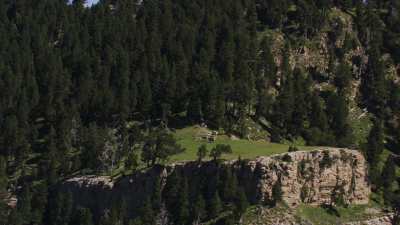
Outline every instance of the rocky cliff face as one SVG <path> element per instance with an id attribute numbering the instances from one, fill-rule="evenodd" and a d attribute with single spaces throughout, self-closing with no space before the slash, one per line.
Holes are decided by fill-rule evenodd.
<path id="1" fill-rule="evenodd" d="M 247 193 L 253 202 L 267 201 L 271 198 L 272 187 L 277 184 L 281 185 L 284 200 L 289 206 L 294 207 L 301 203 L 312 204 L 316 205 L 330 203 L 339 199 L 352 204 L 364 204 L 368 202 L 370 189 L 367 179 L 367 167 L 364 157 L 358 151 L 343 149 L 324 148 L 308 152 L 295 152 L 267 157 L 260 157 L 254 160 L 244 161 L 226 161 L 223 166 L 232 168 L 239 180 L 244 186 Z M 144 200 L 151 192 L 155 180 L 161 180 L 161 189 L 172 172 L 177 169 L 189 179 L 197 180 L 199 176 L 208 177 L 212 176 L 219 172 L 222 166 L 211 162 L 200 164 L 193 162 L 188 162 L 162 167 L 157 167 L 125 177 L 115 181 L 108 177 L 85 176 L 72 178 L 66 181 L 61 185 L 60 190 L 72 192 L 75 204 L 91 208 L 96 213 L 101 214 L 110 207 L 113 201 L 123 198 L 128 206 L 128 211 L 133 212 L 135 208 L 139 207 Z"/>
<path id="2" fill-rule="evenodd" d="M 359 152 L 346 149 L 338 149 L 329 148 L 308 152 L 294 152 L 271 157 L 261 157 L 249 162 L 246 169 L 250 175 L 256 174 L 257 178 L 256 190 L 259 194 L 260 200 L 266 200 L 272 196 L 272 188 L 275 183 L 280 181 L 283 193 L 283 199 L 290 206 L 296 206 L 301 203 L 313 204 L 314 205 L 329 204 L 336 199 L 340 198 L 344 201 L 351 204 L 364 204 L 368 203 L 368 197 L 370 193 L 370 189 L 367 178 L 367 166 L 364 158 Z"/>

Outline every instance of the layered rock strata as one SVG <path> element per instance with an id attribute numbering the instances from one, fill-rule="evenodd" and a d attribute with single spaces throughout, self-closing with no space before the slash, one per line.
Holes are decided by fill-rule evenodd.
<path id="1" fill-rule="evenodd" d="M 208 162 L 200 164 L 193 162 L 180 163 L 167 166 L 160 166 L 115 180 L 105 176 L 85 176 L 77 177 L 67 180 L 60 186 L 60 190 L 71 192 L 76 205 L 88 207 L 100 215 L 111 206 L 113 201 L 123 199 L 128 207 L 128 211 L 132 212 L 142 204 L 146 197 L 150 195 L 154 185 L 155 180 L 161 181 L 161 190 L 173 171 L 178 171 L 192 182 L 200 182 L 199 179 L 209 178 L 220 172 L 224 168 L 230 168 L 236 174 L 240 184 L 244 186 L 249 198 L 253 203 L 269 201 L 272 197 L 272 190 L 275 185 L 280 185 L 282 192 L 282 199 L 291 207 L 295 207 L 301 203 L 316 205 L 333 203 L 339 200 L 351 204 L 364 204 L 368 203 L 370 188 L 367 177 L 367 165 L 363 156 L 360 152 L 354 150 L 329 148 L 322 148 L 314 151 L 300 151 L 266 157 L 259 157 L 254 160 L 230 161 L 225 162 L 221 165 L 213 162 Z"/>

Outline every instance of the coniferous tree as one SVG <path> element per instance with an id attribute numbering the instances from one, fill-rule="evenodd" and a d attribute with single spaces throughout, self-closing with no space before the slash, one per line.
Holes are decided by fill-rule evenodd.
<path id="1" fill-rule="evenodd" d="M 235 199 L 237 194 L 238 181 L 237 180 L 236 174 L 234 174 L 230 168 L 225 168 L 224 179 L 223 186 L 223 190 L 221 193 L 222 198 L 224 202 L 234 202 Z"/>
<path id="2" fill-rule="evenodd" d="M 369 59 L 366 72 L 362 75 L 361 80 L 361 85 L 360 89 L 363 94 L 363 102 L 367 109 L 382 119 L 385 110 L 387 95 L 387 83 L 385 75 L 386 72 L 381 57 L 380 49 L 375 39 L 372 44 L 371 48 L 369 52 Z"/>
<path id="3" fill-rule="evenodd" d="M 379 172 L 378 164 L 380 160 L 381 153 L 383 152 L 384 148 L 383 124 L 381 123 L 383 122 L 378 119 L 373 120 L 373 125 L 367 138 L 367 143 L 365 147 L 365 152 L 367 161 L 369 162 L 370 167 L 369 169 L 370 173 L 370 178 L 373 184 L 378 185 L 379 185 L 381 180 Z"/>
<path id="4" fill-rule="evenodd" d="M 335 84 L 338 89 L 339 93 L 345 94 L 347 93 L 349 88 L 350 88 L 350 82 L 352 78 L 351 69 L 352 68 L 345 63 L 346 62 L 341 62 L 338 67 L 336 73 L 335 80 Z"/>
<path id="5" fill-rule="evenodd" d="M 43 224 L 44 219 L 45 215 L 48 198 L 48 187 L 46 183 L 35 185 L 32 191 L 32 194 L 33 192 L 31 203 L 32 207 L 32 211 L 31 216 L 32 224 L 37 225 Z M 69 221 L 71 216 L 69 213 L 65 218 L 64 221 Z M 72 206 L 71 204 L 69 209 L 67 206 L 66 210 L 72 210 Z M 71 203 L 72 205 L 72 202 L 68 202 Z"/>
<path id="6" fill-rule="evenodd" d="M 90 210 L 86 208 L 79 208 L 76 213 L 74 221 L 74 224 L 81 225 L 93 225 L 93 218 L 92 214 Z"/>
<path id="7" fill-rule="evenodd" d="M 186 178 L 186 176 L 182 181 L 178 202 L 178 211 L 177 220 L 175 224 L 183 224 L 181 225 L 187 224 L 190 220 L 190 210 L 188 188 L 188 182 Z"/>
<path id="8" fill-rule="evenodd" d="M 271 202 L 273 206 L 275 206 L 280 202 L 282 201 L 282 189 L 281 187 L 282 185 L 279 177 L 278 181 L 276 181 L 272 188 L 272 202 Z"/>
<path id="9" fill-rule="evenodd" d="M 306 99 L 307 98 L 309 93 L 308 93 L 310 88 L 307 83 L 303 73 L 298 69 L 296 69 L 293 74 L 294 78 L 294 93 L 296 93 L 294 100 L 294 108 L 290 126 L 290 134 L 294 136 L 300 136 L 303 132 L 306 127 L 305 126 L 306 121 L 307 117 L 307 108 L 308 110 Z"/>
<path id="10" fill-rule="evenodd" d="M 73 209 L 72 195 L 70 192 L 64 193 L 60 191 L 55 192 L 57 193 L 50 193 L 49 198 L 49 200 L 47 216 L 45 220 L 48 224 L 53 225 L 59 224 L 64 225 L 68 225 L 71 220 Z"/>
<path id="11" fill-rule="evenodd" d="M 139 159 L 137 154 L 133 152 L 129 152 L 131 153 L 128 153 L 128 156 L 125 162 L 125 167 L 126 169 L 135 171 L 138 168 L 139 164 Z"/>
<path id="12" fill-rule="evenodd" d="M 175 170 L 174 171 L 169 177 L 166 184 L 162 194 L 164 200 L 166 204 L 168 210 L 170 214 L 174 216 L 178 215 L 178 211 L 177 210 L 179 206 L 178 207 L 179 191 L 179 186 L 181 183 L 181 178 L 179 173 Z"/>
<path id="13" fill-rule="evenodd" d="M 241 187 L 240 186 L 237 190 L 235 204 L 235 209 L 236 213 L 239 217 L 244 213 L 245 213 L 248 207 L 249 207 L 249 203 L 245 192 L 243 188 Z"/>
<path id="14" fill-rule="evenodd" d="M 120 50 L 120 53 L 118 57 L 116 68 L 114 69 L 116 74 L 113 76 L 115 76 L 114 80 L 116 80 L 116 86 L 117 92 L 116 94 L 118 106 L 117 108 L 119 112 L 122 121 L 125 121 L 128 117 L 129 116 L 131 107 L 129 99 L 129 88 L 130 84 L 129 75 L 130 71 L 129 70 L 129 60 L 128 56 L 123 52 L 125 51 Z"/>
<path id="15" fill-rule="evenodd" d="M 220 197 L 217 190 L 215 192 L 212 197 L 209 201 L 208 206 L 208 217 L 211 219 L 218 217 L 220 212 L 222 211 L 222 203 Z"/>
<path id="16" fill-rule="evenodd" d="M 349 124 L 348 119 L 348 108 L 345 96 L 341 94 L 331 93 L 328 98 L 327 105 L 327 109 L 330 126 L 336 138 L 336 145 L 340 147 L 345 147 L 351 145 L 353 140 L 352 137 L 352 130 Z"/>
<path id="17" fill-rule="evenodd" d="M 223 154 L 230 154 L 232 153 L 232 149 L 231 149 L 230 145 L 218 144 L 213 148 L 211 149 L 210 153 L 210 157 L 212 157 L 214 161 L 217 161 L 222 155 Z"/>
<path id="18" fill-rule="evenodd" d="M 365 149 L 366 153 L 367 159 L 371 166 L 376 166 L 379 161 L 379 158 L 384 148 L 383 124 L 379 119 L 375 119 L 373 122 L 373 126 L 371 130 L 367 139 L 367 144 Z"/>
<path id="19" fill-rule="evenodd" d="M 282 75 L 280 80 L 281 86 L 279 94 L 274 105 L 272 119 L 273 117 L 273 130 L 271 135 L 272 141 L 276 141 L 278 142 L 285 138 L 288 133 L 288 128 L 291 123 L 293 113 L 294 105 L 294 90 L 293 77 L 290 70 L 289 65 L 289 58 L 288 54 L 289 48 L 287 44 L 283 57 L 282 68 Z"/>
<path id="20" fill-rule="evenodd" d="M 194 221 L 192 222 L 197 222 L 197 223 L 201 222 L 205 218 L 207 214 L 206 209 L 206 204 L 201 192 L 198 192 L 194 203 L 192 207 L 192 217 Z"/>
<path id="21" fill-rule="evenodd" d="M 194 122 L 198 122 L 203 120 L 202 104 L 201 100 L 198 96 L 194 96 L 196 95 L 195 93 L 193 97 L 192 95 L 189 100 L 187 116 L 190 121 Z"/>
<path id="22" fill-rule="evenodd" d="M 155 213 L 152 207 L 151 200 L 150 198 L 147 198 L 144 202 L 142 207 L 141 207 L 139 211 L 140 213 L 140 219 L 143 225 L 144 224 L 153 224 L 155 220 Z"/>
<path id="23" fill-rule="evenodd" d="M 162 202 L 161 189 L 161 182 L 160 178 L 158 178 L 154 180 L 154 182 L 152 194 L 151 200 L 152 202 L 152 206 L 154 211 L 157 212 L 160 210 Z"/>
<path id="24" fill-rule="evenodd" d="M 308 141 L 310 145 L 326 145 L 324 144 L 328 141 L 325 134 L 329 131 L 328 128 L 328 119 L 325 110 L 324 102 L 322 98 L 316 93 L 312 93 L 311 96 L 310 102 L 311 109 L 309 113 L 308 120 L 310 123 L 310 131 L 309 129 L 310 134 L 308 140 L 306 141 Z"/>
<path id="25" fill-rule="evenodd" d="M 99 158 L 101 154 L 101 152 L 104 148 L 105 140 L 105 134 L 103 129 L 97 126 L 97 124 L 93 123 L 94 124 L 90 124 L 88 128 L 82 130 L 82 141 L 81 160 L 84 164 L 85 168 L 89 168 L 95 170 L 99 169 L 101 165 Z"/>
<path id="26" fill-rule="evenodd" d="M 262 22 L 271 26 L 272 27 L 278 28 L 282 27 L 282 26 L 286 19 L 286 15 L 288 8 L 288 1 L 284 0 L 285 1 L 272 0 L 267 2 L 265 1 L 260 1 L 258 2 L 262 5 L 259 8 L 259 14 L 261 17 Z"/>
<path id="27" fill-rule="evenodd" d="M 182 153 L 185 149 L 180 146 L 175 139 L 173 135 L 165 130 L 161 129 L 156 129 L 158 130 L 151 131 L 149 135 L 146 139 L 142 149 L 141 158 L 143 162 L 147 163 L 148 166 L 153 166 L 157 163 L 164 162 L 171 156 L 177 154 Z"/>
<path id="28" fill-rule="evenodd" d="M 32 196 L 31 187 L 27 185 L 24 185 L 21 195 L 18 202 L 17 207 L 18 214 L 21 218 L 20 217 L 21 224 L 30 224 L 32 220 L 32 204 L 31 206 Z"/>
<path id="29" fill-rule="evenodd" d="M 7 169 L 7 163 L 6 159 L 2 156 L 0 156 L 0 193 L 3 194 L 7 191 L 8 182 Z"/>
<path id="30" fill-rule="evenodd" d="M 277 77 L 276 78 L 277 69 L 274 58 L 271 48 L 272 43 L 270 42 L 272 41 L 265 37 L 261 43 L 261 48 L 262 52 L 260 55 L 260 67 L 259 71 L 260 77 L 262 73 L 262 77 L 259 78 L 259 81 L 266 81 L 271 85 L 275 85 Z M 258 83 L 259 85 L 263 85 L 263 83 Z"/>
<path id="31" fill-rule="evenodd" d="M 197 154 L 198 160 L 198 162 L 202 162 L 203 159 L 207 156 L 208 152 L 207 145 L 203 144 L 198 148 Z"/>
<path id="32" fill-rule="evenodd" d="M 4 196 L 6 193 L 7 192 L 8 180 L 6 172 L 6 159 L 5 161 L 4 157 L 0 156 L 0 196 Z M 0 201 L 0 224 L 6 224 L 7 220 L 7 215 L 8 217 L 7 210 L 8 206 L 2 201 Z"/>
<path id="33" fill-rule="evenodd" d="M 138 87 L 141 94 L 139 100 L 139 109 L 140 107 L 142 113 L 145 118 L 149 118 L 152 107 L 152 93 L 149 78 L 146 72 L 142 72 L 142 82 L 140 82 L 141 86 Z"/>
<path id="34" fill-rule="evenodd" d="M 392 156 L 389 156 L 385 163 L 385 165 L 382 171 L 382 176 L 381 174 L 382 179 L 383 195 L 385 203 L 385 204 L 390 205 L 394 202 L 393 198 L 394 200 L 395 195 L 393 186 L 396 179 L 396 165 L 394 160 Z"/>

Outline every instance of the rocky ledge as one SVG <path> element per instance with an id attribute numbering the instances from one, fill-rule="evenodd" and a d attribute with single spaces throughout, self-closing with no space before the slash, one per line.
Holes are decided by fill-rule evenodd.
<path id="1" fill-rule="evenodd" d="M 295 207 L 301 203 L 316 205 L 333 203 L 339 199 L 350 204 L 364 204 L 368 203 L 370 188 L 367 176 L 367 165 L 363 156 L 359 151 L 347 149 L 327 148 L 322 148 L 312 151 L 303 151 L 293 152 L 267 157 L 259 157 L 254 160 L 228 161 L 222 165 L 232 168 L 240 182 L 244 187 L 252 202 L 261 202 L 270 200 L 272 193 L 272 187 L 277 184 L 281 185 L 283 200 L 291 207 Z M 61 186 L 60 190 L 71 192 L 76 204 L 87 207 L 100 214 L 110 206 L 114 200 L 123 198 L 131 209 L 140 206 L 150 191 L 155 179 L 161 179 L 161 189 L 174 170 L 178 170 L 190 180 L 200 176 L 213 176 L 221 170 L 221 164 L 210 162 L 201 163 L 193 162 L 188 162 L 165 166 L 159 166 L 124 177 L 117 180 L 112 180 L 108 177 L 88 176 L 76 177 L 65 181 Z"/>
<path id="2" fill-rule="evenodd" d="M 267 157 L 260 157 L 253 161 L 248 161 L 249 172 L 258 174 L 257 187 L 256 191 L 260 194 L 260 199 L 265 200 L 269 198 L 272 194 L 272 188 L 275 183 L 279 181 L 283 192 L 283 200 L 290 206 L 296 206 L 302 203 L 310 204 L 314 205 L 329 204 L 336 199 L 340 198 L 347 203 L 352 204 L 367 204 L 369 199 L 370 192 L 370 188 L 367 176 L 367 164 L 362 154 L 358 151 L 346 149 L 326 148 L 313 151 L 301 152 L 295 152 Z"/>

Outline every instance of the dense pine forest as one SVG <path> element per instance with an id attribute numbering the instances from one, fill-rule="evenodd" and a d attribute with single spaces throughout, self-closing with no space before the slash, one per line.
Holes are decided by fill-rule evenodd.
<path id="1" fill-rule="evenodd" d="M 158 180 L 154 185 L 154 195 L 136 212 L 137 219 L 125 217 L 122 203 L 118 204 L 103 219 L 95 218 L 88 208 L 73 207 L 69 194 L 56 192 L 57 183 L 78 174 L 108 174 L 121 162 L 131 170 L 167 163 L 170 156 L 185 151 L 174 139 L 173 130 L 195 124 L 205 124 L 212 129 L 243 138 L 248 136 L 248 120 L 261 124 L 272 143 L 294 142 L 300 139 L 307 145 L 345 147 L 362 150 L 369 162 L 371 183 L 375 192 L 383 196 L 385 206 L 400 211 L 399 176 L 397 171 L 400 161 L 400 2 L 395 0 L 145 0 L 103 0 L 89 8 L 83 0 L 74 0 L 71 4 L 66 0 L 1 0 L 0 5 L 0 225 L 84 225 L 101 224 L 142 225 L 155 224 L 154 217 L 162 209 L 169 208 L 173 224 L 195 224 L 215 218 L 226 209 L 234 211 L 234 217 L 213 222 L 217 224 L 236 224 L 240 216 L 253 201 L 247 198 L 235 176 L 228 169 L 205 196 L 188 196 L 188 183 L 193 183 L 175 173 L 175 184 L 168 184 L 161 194 Z M 294 53 L 325 33 L 327 64 L 323 70 L 317 69 L 319 65 L 305 66 L 294 62 Z M 358 142 L 356 129 L 349 119 L 356 109 L 368 115 L 369 128 L 364 138 Z M 351 31 L 338 21 L 332 23 L 332 15 L 336 11 L 351 19 Z M 224 153 L 232 152 L 229 145 L 218 145 L 212 151 L 215 162 Z M 10 208 L 5 200 L 11 196 L 16 196 L 19 202 Z M 208 153 L 202 146 L 199 150 L 199 162 Z M 364 57 L 349 53 L 362 49 Z M 281 190 L 274 187 L 277 202 Z M 277 37 L 271 34 L 279 34 L 279 50 L 277 50 Z M 335 44 L 345 34 L 340 47 Z"/>

